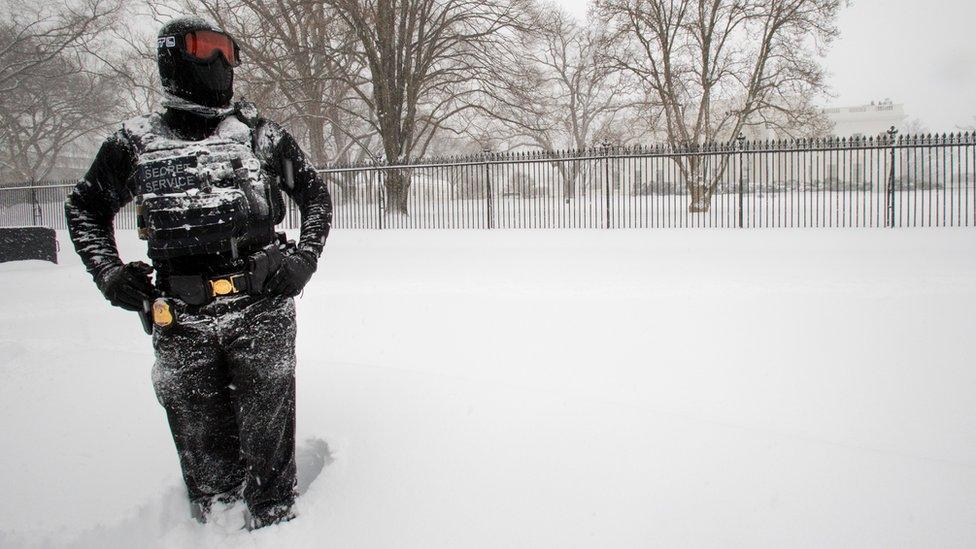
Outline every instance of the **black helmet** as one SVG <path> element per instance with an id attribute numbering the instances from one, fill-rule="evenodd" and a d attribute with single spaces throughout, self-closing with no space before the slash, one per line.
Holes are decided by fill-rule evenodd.
<path id="1" fill-rule="evenodd" d="M 233 67 L 239 66 L 239 49 L 235 40 L 214 23 L 199 17 L 187 16 L 171 20 L 159 30 L 157 45 L 157 59 L 162 86 L 167 92 L 200 105 L 217 108 L 228 106 L 233 96 Z"/>

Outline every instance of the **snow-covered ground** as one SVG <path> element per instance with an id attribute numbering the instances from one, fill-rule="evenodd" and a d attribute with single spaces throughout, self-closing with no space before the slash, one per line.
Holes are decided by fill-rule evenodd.
<path id="1" fill-rule="evenodd" d="M 196 525 L 187 514 L 175 451 L 150 383 L 151 347 L 135 315 L 107 306 L 64 241 L 59 265 L 25 262 L 0 265 L 0 546 L 454 548 L 465 547 L 974 547 L 976 539 L 976 234 L 970 229 L 917 230 L 402 232 L 334 232 L 323 265 L 299 302 L 298 430 L 302 457 L 315 437 L 328 443 L 331 461 L 300 501 L 297 520 L 250 534 L 236 530 L 238 508 L 222 514 L 218 524 Z M 119 236 L 126 260 L 138 259 L 140 242 L 127 232 Z"/>

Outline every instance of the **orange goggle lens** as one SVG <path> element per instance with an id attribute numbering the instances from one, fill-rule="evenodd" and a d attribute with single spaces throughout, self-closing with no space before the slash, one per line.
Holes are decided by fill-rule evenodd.
<path id="1" fill-rule="evenodd" d="M 196 31 L 187 34 L 185 37 L 185 51 L 190 55 L 197 59 L 204 61 L 214 58 L 218 52 L 222 53 L 229 64 L 235 67 L 239 65 L 239 59 L 237 53 L 237 48 L 233 40 L 228 36 L 224 34 L 210 31 Z"/>

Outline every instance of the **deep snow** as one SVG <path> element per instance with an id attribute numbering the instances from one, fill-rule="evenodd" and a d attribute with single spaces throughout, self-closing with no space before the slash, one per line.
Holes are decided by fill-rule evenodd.
<path id="1" fill-rule="evenodd" d="M 976 324 L 976 234 L 963 230 L 416 232 L 335 231 L 319 271 L 299 302 L 298 439 L 320 438 L 328 444 L 327 466 L 300 501 L 298 520 L 251 534 L 236 531 L 237 509 L 227 511 L 216 525 L 196 526 L 186 512 L 175 451 L 150 382 L 152 350 L 135 314 L 108 307 L 63 239 L 60 266 L 34 262 L 0 264 L 0 423 L 3 451 L 0 458 L 0 546 L 159 547 L 973 547 L 976 542 L 976 380 L 972 351 Z M 125 259 L 139 259 L 140 242 L 130 233 L 119 233 Z M 317 442 L 299 442 L 305 463 Z"/>

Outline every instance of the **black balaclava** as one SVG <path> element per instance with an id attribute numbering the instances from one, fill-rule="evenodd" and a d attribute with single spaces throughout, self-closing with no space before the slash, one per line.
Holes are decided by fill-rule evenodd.
<path id="1" fill-rule="evenodd" d="M 171 94 L 191 102 L 208 107 L 221 108 L 229 106 L 233 95 L 233 68 L 221 54 L 209 62 L 200 62 L 189 58 L 183 51 L 183 37 L 189 32 L 205 30 L 224 33 L 217 25 L 202 18 L 189 16 L 172 19 L 160 29 L 158 36 L 157 58 L 160 77 L 164 90 Z"/>

